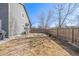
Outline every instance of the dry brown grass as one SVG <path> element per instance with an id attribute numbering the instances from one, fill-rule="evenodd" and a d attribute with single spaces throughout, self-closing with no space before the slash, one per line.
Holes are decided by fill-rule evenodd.
<path id="1" fill-rule="evenodd" d="M 39 37 L 37 38 L 32 38 L 26 39 L 28 38 L 24 39 L 15 39 L 10 41 L 3 44 L 0 44 L 0 55 L 10 55 L 8 56 L 12 55 L 16 55 L 14 56 L 22 55 L 20 56 L 25 55 L 37 55 L 35 56 L 40 55 L 44 55 L 42 56 L 47 55 L 48 55 L 52 56 L 50 55 L 55 56 L 64 56 L 71 55 L 60 46 L 55 42 L 53 40 L 49 40 L 51 39 L 47 37 Z"/>

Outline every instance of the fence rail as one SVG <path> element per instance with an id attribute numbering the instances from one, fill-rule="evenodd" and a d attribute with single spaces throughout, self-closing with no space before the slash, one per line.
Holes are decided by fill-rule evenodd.
<path id="1" fill-rule="evenodd" d="M 43 33 L 50 34 L 61 40 L 66 40 L 66 41 L 74 44 L 78 46 L 79 46 L 79 28 L 55 28 L 48 30 L 44 29 L 40 29 L 32 30 L 32 32 L 38 32 L 41 33 L 39 32 Z"/>
<path id="2" fill-rule="evenodd" d="M 56 29 L 52 29 L 48 31 L 47 32 L 55 36 L 59 39 L 62 40 L 66 40 L 66 41 L 74 44 L 78 46 L 79 46 L 79 28 L 58 28 Z"/>

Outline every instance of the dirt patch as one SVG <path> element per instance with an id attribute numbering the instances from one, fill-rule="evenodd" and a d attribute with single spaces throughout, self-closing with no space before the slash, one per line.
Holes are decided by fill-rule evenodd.
<path id="1" fill-rule="evenodd" d="M 55 42 L 52 40 L 51 41 L 49 37 L 33 37 L 35 38 L 30 38 L 26 39 L 28 38 L 21 39 L 17 39 L 11 40 L 3 44 L 0 44 L 0 55 L 6 55 L 11 56 L 9 55 L 16 56 L 21 56 L 28 55 L 33 56 L 31 55 L 37 56 L 37 55 L 41 56 L 39 55 L 46 56 L 69 56 L 70 54 Z"/>

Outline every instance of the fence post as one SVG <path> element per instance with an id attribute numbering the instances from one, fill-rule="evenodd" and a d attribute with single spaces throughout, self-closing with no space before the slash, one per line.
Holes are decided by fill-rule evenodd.
<path id="1" fill-rule="evenodd" d="M 72 43 L 74 43 L 74 28 L 72 28 Z"/>
<path id="2" fill-rule="evenodd" d="M 59 35 L 59 31 L 57 27 L 57 39 L 59 39 L 58 37 Z"/>

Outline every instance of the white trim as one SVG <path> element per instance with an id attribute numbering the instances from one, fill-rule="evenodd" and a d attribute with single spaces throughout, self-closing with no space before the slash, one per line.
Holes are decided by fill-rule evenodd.
<path id="1" fill-rule="evenodd" d="M 10 3 L 8 3 L 8 38 L 10 35 Z"/>

